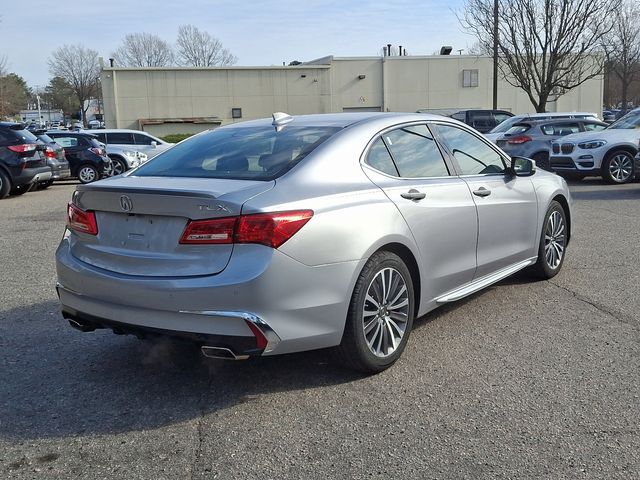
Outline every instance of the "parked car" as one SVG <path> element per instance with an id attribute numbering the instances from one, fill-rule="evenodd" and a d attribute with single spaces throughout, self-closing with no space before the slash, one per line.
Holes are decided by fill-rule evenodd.
<path id="1" fill-rule="evenodd" d="M 607 127 L 607 124 L 594 118 L 575 119 L 566 118 L 562 119 L 520 121 L 515 124 L 496 141 L 497 145 L 510 156 L 520 156 L 534 159 L 537 165 L 550 171 L 549 159 L 552 142 L 564 136 L 574 133 L 589 131 L 600 131 Z"/>
<path id="2" fill-rule="evenodd" d="M 0 199 L 6 198 L 10 194 L 22 194 L 28 191 L 37 183 L 48 181 L 52 175 L 51 168 L 47 166 L 44 151 L 44 147 L 32 133 L 26 130 L 24 124 L 11 122 L 0 122 Z"/>
<path id="3" fill-rule="evenodd" d="M 64 148 L 57 144 L 54 139 L 50 137 L 42 130 L 35 132 L 36 138 L 46 146 L 44 152 L 47 164 L 52 169 L 52 177 L 48 180 L 37 183 L 39 188 L 47 188 L 52 185 L 55 180 L 62 180 L 70 177 L 71 173 L 68 161 L 66 159 Z"/>
<path id="4" fill-rule="evenodd" d="M 567 136 L 553 143 L 550 159 L 550 167 L 557 173 L 575 178 L 581 178 L 587 176 L 602 176 L 608 183 L 627 183 L 633 179 L 636 171 L 634 157 L 638 154 L 640 138 L 640 109 L 635 109 L 601 131 L 578 133 Z"/>
<path id="5" fill-rule="evenodd" d="M 274 118 L 229 125 L 191 137 L 129 173 L 78 187 L 68 208 L 68 228 L 56 252 L 58 287 L 63 316 L 82 332 L 107 327 L 118 333 L 157 334 L 189 338 L 199 343 L 205 356 L 239 359 L 336 346 L 338 355 L 348 364 L 363 371 L 378 372 L 395 363 L 405 347 L 414 319 L 447 302 L 465 297 L 528 266 L 537 277 L 551 278 L 561 269 L 570 237 L 571 199 L 565 180 L 556 175 L 536 169 L 531 159 L 511 158 L 473 129 L 452 119 L 432 115 L 373 113 L 291 116 L 279 112 Z"/>
<path id="6" fill-rule="evenodd" d="M 77 177 L 81 183 L 90 183 L 112 174 L 112 166 L 110 158 L 106 155 L 106 151 L 94 136 L 85 133 L 71 132 L 57 132 L 51 131 L 47 133 L 57 143 L 64 148 L 65 152 L 66 158 L 69 163 L 72 176 Z"/>
<path id="7" fill-rule="evenodd" d="M 146 154 L 149 159 L 173 146 L 175 144 L 168 143 L 145 132 L 141 131 L 122 129 L 103 129 L 94 133 L 100 141 L 109 147 L 113 145 L 131 150 L 135 150 L 140 152 Z"/>
<path id="8" fill-rule="evenodd" d="M 469 110 L 461 110 L 451 115 L 451 118 L 461 121 L 471 126 L 481 133 L 487 133 L 503 122 L 514 116 L 514 114 L 510 112 L 502 110 L 488 110 L 473 109 Z"/>
<path id="9" fill-rule="evenodd" d="M 148 158 L 146 154 L 131 149 L 131 147 L 124 147 L 112 144 L 110 145 L 106 145 L 101 142 L 112 162 L 113 170 L 113 175 L 118 175 L 138 166 L 139 165 L 147 161 Z"/>
<path id="10" fill-rule="evenodd" d="M 522 121 L 551 119 L 568 118 L 574 118 L 578 119 L 585 118 L 589 118 L 598 119 L 597 114 L 585 112 L 546 112 L 542 113 L 530 113 L 511 117 L 498 125 L 488 133 L 485 133 L 485 137 L 494 142 L 511 128 L 515 124 Z"/>
<path id="11" fill-rule="evenodd" d="M 103 122 L 99 120 L 92 120 L 88 122 L 88 128 L 91 129 L 99 129 L 104 128 L 104 122 Z"/>

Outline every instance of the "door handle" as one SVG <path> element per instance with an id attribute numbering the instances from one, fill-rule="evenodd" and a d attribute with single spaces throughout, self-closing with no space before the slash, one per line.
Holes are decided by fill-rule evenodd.
<path id="1" fill-rule="evenodd" d="M 486 197 L 490 195 L 491 194 L 491 190 L 485 188 L 485 187 L 481 187 L 478 189 L 473 191 L 473 194 L 480 197 Z"/>
<path id="2" fill-rule="evenodd" d="M 401 197 L 403 198 L 417 201 L 425 198 L 426 194 L 419 191 L 415 189 L 411 189 L 407 192 L 401 193 Z"/>

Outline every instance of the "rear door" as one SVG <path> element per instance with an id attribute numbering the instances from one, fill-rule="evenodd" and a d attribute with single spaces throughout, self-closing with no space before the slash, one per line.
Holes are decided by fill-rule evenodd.
<path id="1" fill-rule="evenodd" d="M 518 177 L 505 173 L 507 159 L 488 142 L 477 135 L 460 127 L 448 124 L 437 124 L 438 137 L 446 148 L 458 171 L 462 180 L 467 184 L 477 207 L 478 221 L 477 271 L 475 277 L 478 278 L 529 258 L 536 255 L 538 206 L 532 180 L 528 177 Z"/>
<path id="2" fill-rule="evenodd" d="M 398 209 L 412 231 L 421 256 L 421 270 L 424 274 L 423 291 L 426 300 L 430 300 L 472 280 L 476 267 L 477 217 L 475 205 L 465 181 L 450 173 L 451 168 L 444 159 L 427 125 L 423 123 L 397 127 L 381 133 L 369 146 L 365 159 L 365 172 L 372 181 L 381 188 Z"/>

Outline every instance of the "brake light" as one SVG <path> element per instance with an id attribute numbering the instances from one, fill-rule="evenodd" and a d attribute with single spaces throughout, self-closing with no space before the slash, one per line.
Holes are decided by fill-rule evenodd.
<path id="1" fill-rule="evenodd" d="M 261 244 L 277 249 L 299 231 L 309 220 L 313 215 L 313 210 L 299 210 L 295 211 L 246 215 L 209 220 L 190 221 L 187 226 L 180 240 L 179 244 L 213 244 L 250 243 Z"/>
<path id="2" fill-rule="evenodd" d="M 81 233 L 85 233 L 93 235 L 97 235 L 98 229 L 95 214 L 93 211 L 84 211 L 72 203 L 69 203 L 67 213 L 67 225 L 70 229 Z"/>
<path id="3" fill-rule="evenodd" d="M 531 141 L 532 139 L 531 137 L 524 135 L 519 135 L 521 136 L 514 137 L 507 140 L 507 143 L 512 144 L 522 144 Z"/>
<path id="4" fill-rule="evenodd" d="M 46 157 L 49 158 L 55 159 L 56 158 L 56 154 L 54 150 L 50 147 L 46 147 L 45 154 Z"/>
<path id="5" fill-rule="evenodd" d="M 30 156 L 34 154 L 37 149 L 37 144 L 22 144 L 20 145 L 16 145 L 8 146 L 7 148 L 12 151 L 19 154 L 19 156 Z"/>
<path id="6" fill-rule="evenodd" d="M 96 155 L 103 156 L 104 154 L 104 150 L 100 148 L 96 147 L 92 147 L 91 149 L 90 147 L 90 151 L 96 154 Z"/>

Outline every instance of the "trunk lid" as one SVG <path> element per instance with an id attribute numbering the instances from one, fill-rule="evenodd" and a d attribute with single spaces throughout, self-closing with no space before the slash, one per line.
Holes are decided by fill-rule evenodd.
<path id="1" fill-rule="evenodd" d="M 233 245 L 180 245 L 179 240 L 189 220 L 212 219 L 239 215 L 243 204 L 251 198 L 273 188 L 276 182 L 216 179 L 153 177 L 113 177 L 91 184 L 79 186 L 73 197 L 73 201 L 78 207 L 95 212 L 99 233 L 95 236 L 83 234 L 71 235 L 70 242 L 72 255 L 86 263 L 118 274 L 157 277 L 196 276 L 216 274 L 224 270 L 231 256 Z"/>

